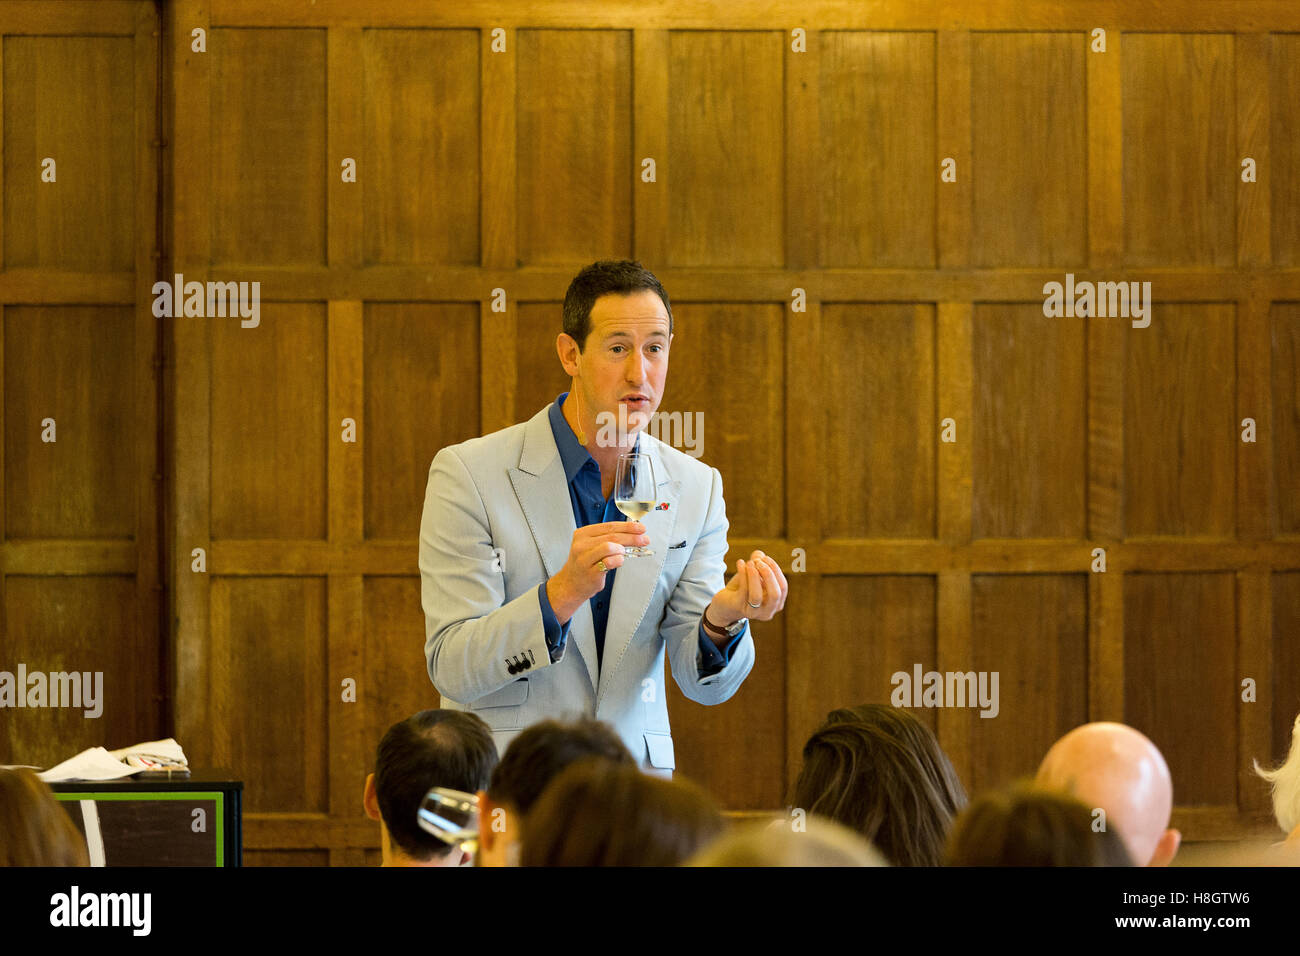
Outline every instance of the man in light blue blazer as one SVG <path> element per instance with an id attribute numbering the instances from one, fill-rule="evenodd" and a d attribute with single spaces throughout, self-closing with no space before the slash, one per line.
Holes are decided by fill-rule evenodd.
<path id="1" fill-rule="evenodd" d="M 500 752 L 521 729 L 539 720 L 593 717 L 610 723 L 647 770 L 671 777 L 675 762 L 664 684 L 665 647 L 677 685 L 688 698 L 706 705 L 722 704 L 736 692 L 753 665 L 755 651 L 747 620 L 771 620 L 783 607 L 789 587 L 777 561 L 756 550 L 724 585 L 727 521 L 719 472 L 644 432 L 663 395 L 673 328 L 669 300 L 660 282 L 637 262 L 602 260 L 582 270 L 568 288 L 557 351 L 572 388 L 526 422 L 439 451 L 431 464 L 421 525 L 420 558 L 428 672 L 445 708 L 472 710 L 491 726 Z M 653 509 L 640 521 L 628 521 L 613 502 L 617 457 L 635 451 L 650 460 L 658 487 Z M 631 546 L 648 546 L 651 555 L 628 554 Z"/>

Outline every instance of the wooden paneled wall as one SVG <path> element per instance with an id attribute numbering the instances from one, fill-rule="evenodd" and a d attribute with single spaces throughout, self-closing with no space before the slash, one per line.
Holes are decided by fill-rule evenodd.
<path id="1" fill-rule="evenodd" d="M 160 454 L 161 324 L 145 305 L 158 263 L 159 24 L 153 4 L 145 2 L 0 3 L 0 98 L 2 142 L 0 320 L 0 668 L 13 682 L 19 674 L 86 673 L 93 706 L 55 706 L 54 683 L 19 687 L 24 702 L 46 705 L 16 709 L 11 695 L 0 713 L 0 762 L 49 766 L 91 746 L 121 747 L 164 734 L 168 720 L 160 554 L 163 474 Z"/>
<path id="2" fill-rule="evenodd" d="M 1265 788 L 1249 774 L 1250 759 L 1279 757 L 1300 701 L 1300 485 L 1300 149 L 1300 9 L 1281 3 L 1033 4 L 812 6 L 775 23 L 764 6 L 577 5 L 465 3 L 445 12 L 415 3 L 281 5 L 235 1 L 175 4 L 173 18 L 174 270 L 194 279 L 260 281 L 265 313 L 257 330 L 223 319 L 175 321 L 177 728 L 197 756 L 235 765 L 247 780 L 250 861 L 359 863 L 374 857 L 375 830 L 359 815 L 359 790 L 384 727 L 437 699 L 424 676 L 416 537 L 427 466 L 437 448 L 526 419 L 567 385 L 553 353 L 564 289 L 578 268 L 598 257 L 638 257 L 661 277 L 673 298 L 677 330 L 664 411 L 704 412 L 703 457 L 725 476 L 733 558 L 761 546 L 790 568 L 795 548 L 807 555 L 783 616 L 754 629 L 759 662 L 739 695 L 717 709 L 671 698 L 680 765 L 736 810 L 781 807 L 807 735 L 831 707 L 890 698 L 895 670 L 998 671 L 1000 715 L 922 708 L 972 791 L 1031 772 L 1053 739 L 1087 719 L 1123 719 L 1150 734 L 1170 757 L 1181 825 L 1190 839 L 1241 835 L 1267 820 Z M 1153 320 L 1043 317 L 1043 284 L 1078 280 L 1152 282 Z M 206 574 L 190 572 L 192 547 L 210 555 Z M 192 29 L 206 30 L 207 53 L 189 51 Z M 1257 442 L 1239 440 L 1245 417 L 1257 421 Z M 1241 182 L 1244 157 L 1256 160 L 1257 182 Z M 343 418 L 357 421 L 357 443 L 342 441 Z M 341 699 L 344 679 L 356 679 L 357 702 Z M 1257 702 L 1241 701 L 1244 678 L 1256 683 Z"/>
<path id="3" fill-rule="evenodd" d="M 567 282 L 594 258 L 639 257 L 668 287 L 677 326 L 664 411 L 704 412 L 703 458 L 724 474 L 734 559 L 760 546 L 790 569 L 795 548 L 807 558 L 781 618 L 754 628 L 758 662 L 741 692 L 721 708 L 670 700 L 680 766 L 735 811 L 781 807 L 807 735 L 832 707 L 889 699 L 895 670 L 999 671 L 1000 715 L 984 720 L 972 709 L 921 709 L 972 791 L 1030 772 L 1053 739 L 1086 719 L 1121 719 L 1147 732 L 1170 758 L 1180 827 L 1189 839 L 1230 838 L 1267 824 L 1267 791 L 1249 765 L 1282 756 L 1300 696 L 1300 9 L 1282 0 L 1172 2 L 811 3 L 774 21 L 770 4 L 549 4 L 184 0 L 166 5 L 162 36 L 165 135 L 153 131 L 158 27 L 148 3 L 61 4 L 57 23 L 37 4 L 5 4 L 3 60 L 4 612 L 0 662 L 102 654 L 136 702 L 115 712 L 109 745 L 173 731 L 196 763 L 229 765 L 245 779 L 248 862 L 358 864 L 375 859 L 376 827 L 360 814 L 360 790 L 384 728 L 437 700 L 424 669 L 416 539 L 428 463 L 440 447 L 523 420 L 566 387 L 553 347 Z M 229 318 L 166 318 L 164 416 L 157 416 L 150 286 L 156 275 L 260 284 L 260 325 Z M 1150 280 L 1153 321 L 1043 316 L 1044 283 Z M 2 741 L 33 763 L 52 732 L 75 750 L 78 730 L 26 713 Z M 157 473 L 166 473 L 169 636 L 156 633 Z M 39 184 L 37 156 L 67 150 L 57 194 Z M 57 447 L 38 443 L 46 413 L 62 420 Z M 163 199 L 155 202 L 155 144 L 164 143 Z M 174 703 L 161 727 L 158 702 L 174 680 Z"/>

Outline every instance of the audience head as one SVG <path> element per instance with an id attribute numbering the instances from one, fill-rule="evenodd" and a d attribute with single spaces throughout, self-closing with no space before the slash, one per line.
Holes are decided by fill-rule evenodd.
<path id="1" fill-rule="evenodd" d="M 1079 800 L 1059 792 L 1036 789 L 1022 784 L 1009 789 L 982 794 L 957 818 L 948 842 L 948 864 L 954 866 L 1132 866 L 1120 834 L 1112 828 L 1097 829 L 1093 811 Z"/>
<path id="2" fill-rule="evenodd" d="M 391 726 L 379 744 L 374 771 L 366 779 L 363 803 L 367 815 L 381 823 L 384 866 L 455 866 L 467 863 L 470 855 L 459 847 L 452 847 L 422 829 L 417 822 L 417 811 L 427 791 L 438 786 L 472 794 L 484 787 L 497 761 L 497 752 L 490 728 L 474 713 L 451 710 L 425 710 Z"/>
<path id="3" fill-rule="evenodd" d="M 932 732 L 909 712 L 886 705 L 865 705 L 833 711 L 823 726 L 813 733 L 803 748 L 803 764 L 794 788 L 792 805 L 810 816 L 819 815 L 848 826 L 873 844 L 892 864 L 904 866 L 938 865 L 942 862 L 944 843 L 953 819 L 966 803 L 965 791 Z"/>
<path id="4" fill-rule="evenodd" d="M 833 821 L 809 816 L 797 830 L 784 820 L 771 824 L 750 824 L 723 835 L 687 861 L 685 865 L 696 867 L 881 867 L 889 865 L 882 855 L 857 833 Z"/>
<path id="5" fill-rule="evenodd" d="M 680 778 L 671 781 L 643 773 L 635 764 L 615 764 L 605 760 L 582 760 L 566 769 L 555 779 L 524 818 L 521 859 L 522 866 L 677 866 L 724 831 L 726 822 L 711 798 L 696 786 Z"/>
<path id="6" fill-rule="evenodd" d="M 1176 829 L 1167 829 L 1172 810 L 1172 781 L 1167 764 L 1157 747 L 1146 736 L 1126 725 L 1110 722 L 1088 723 L 1069 732 L 1052 746 L 1039 767 L 1036 780 L 1039 787 L 1067 792 L 1091 808 L 1104 809 L 1108 826 L 1117 829 L 1135 865 L 1167 866 L 1176 853 L 1182 837 Z"/>
<path id="7" fill-rule="evenodd" d="M 608 724 L 589 718 L 569 723 L 547 720 L 528 727 L 512 741 L 493 772 L 485 792 L 479 792 L 480 826 L 478 866 L 507 866 L 517 862 L 523 819 L 553 779 L 573 763 L 585 759 L 601 759 L 617 765 L 636 767 L 636 762 L 618 735 Z"/>
<path id="8" fill-rule="evenodd" d="M 1287 844 L 1294 842 L 1300 847 L 1300 714 L 1294 721 L 1289 754 L 1284 763 L 1274 770 L 1264 770 L 1255 761 L 1255 771 L 1263 778 L 1271 783 L 1275 818 L 1279 826 L 1291 836 Z"/>
<path id="9" fill-rule="evenodd" d="M 48 787 L 35 773 L 27 769 L 8 770 L 0 769 L 0 866 L 33 866 L 52 867 L 89 866 L 89 860 L 85 841 L 72 820 Z"/>

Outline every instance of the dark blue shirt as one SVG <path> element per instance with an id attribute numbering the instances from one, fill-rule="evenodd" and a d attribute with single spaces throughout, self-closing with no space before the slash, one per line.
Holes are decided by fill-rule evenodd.
<path id="1" fill-rule="evenodd" d="M 558 396 L 548 411 L 552 431 L 563 463 L 576 525 L 580 528 L 590 524 L 628 519 L 617 508 L 613 495 L 603 498 L 599 466 L 581 443 L 563 415 L 561 407 L 567 392 Z M 720 671 L 727 665 L 735 648 L 747 631 L 747 625 L 720 650 L 705 630 L 701 621 L 698 635 L 701 660 L 700 677 L 707 677 Z M 561 627 L 548 599 L 545 581 L 537 589 L 551 662 L 562 656 L 571 621 Z M 592 612 L 599 667 L 603 657 L 603 647 L 616 570 L 606 571 L 604 587 L 589 600 Z"/>

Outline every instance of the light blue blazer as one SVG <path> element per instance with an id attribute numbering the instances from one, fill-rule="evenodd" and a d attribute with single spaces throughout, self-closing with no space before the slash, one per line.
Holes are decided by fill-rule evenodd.
<path id="1" fill-rule="evenodd" d="M 706 705 L 722 704 L 735 693 L 754 665 L 754 645 L 748 630 L 722 671 L 702 679 L 699 672 L 698 630 L 704 608 L 723 585 L 728 525 L 719 471 L 643 433 L 640 450 L 654 457 L 659 502 L 669 505 L 644 517 L 653 557 L 629 557 L 616 574 L 607 624 L 602 669 L 598 669 L 591 605 L 585 601 L 573 617 L 562 657 L 551 663 L 536 589 L 565 564 L 576 526 L 563 465 L 549 422 L 547 406 L 525 423 L 439 450 L 431 465 L 422 517 L 419 558 L 426 629 L 425 652 L 429 674 L 445 708 L 475 711 L 492 729 L 499 752 L 524 728 L 539 720 L 594 717 L 612 725 L 645 768 L 670 777 L 675 760 L 666 702 L 664 663 L 666 647 L 675 681 L 687 698 Z M 521 673 L 510 673 L 511 663 L 527 659 L 531 666 Z"/>

